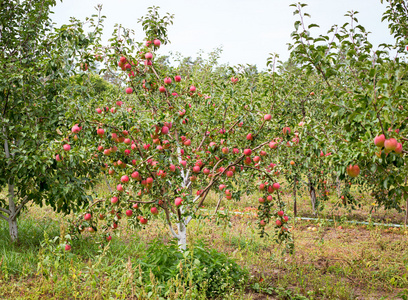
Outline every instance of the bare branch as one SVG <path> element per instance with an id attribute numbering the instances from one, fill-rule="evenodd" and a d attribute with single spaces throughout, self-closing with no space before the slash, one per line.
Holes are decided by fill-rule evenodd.
<path id="1" fill-rule="evenodd" d="M 175 238 L 180 239 L 180 236 L 179 235 L 175 233 L 174 229 L 172 228 L 172 224 L 170 219 L 170 215 L 168 210 L 167 207 L 163 207 L 163 208 L 165 212 L 167 223 L 170 230 L 172 234 Z"/>
<path id="2" fill-rule="evenodd" d="M 171 234 L 172 232 L 173 237 L 178 238 L 176 239 L 180 239 L 179 235 L 176 234 L 174 230 L 170 224 L 168 224 L 168 226 L 170 230 Z"/>
<path id="3" fill-rule="evenodd" d="M 129 200 L 128 202 L 132 203 L 145 204 L 151 204 L 156 202 L 155 200 L 151 201 L 141 201 Z"/>
<path id="4" fill-rule="evenodd" d="M 12 213 L 8 210 L 1 207 L 0 206 L 0 211 L 1 211 L 9 215 Z"/>
<path id="5" fill-rule="evenodd" d="M 223 196 L 221 193 L 219 196 L 219 199 L 215 209 L 214 214 L 216 214 L 220 205 L 222 198 L 223 200 Z"/>
<path id="6" fill-rule="evenodd" d="M 8 222 L 9 220 L 9 218 L 8 218 L 2 214 L 0 214 L 0 218 L 2 218 L 6 221 Z"/>
<path id="7" fill-rule="evenodd" d="M 22 201 L 18 207 L 17 208 L 14 214 L 9 217 L 11 218 L 9 219 L 14 220 L 17 215 L 27 202 L 29 202 L 28 196 L 26 196 Z"/>

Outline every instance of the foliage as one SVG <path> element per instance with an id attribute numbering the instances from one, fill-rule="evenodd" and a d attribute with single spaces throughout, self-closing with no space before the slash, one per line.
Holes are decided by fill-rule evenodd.
<path id="1" fill-rule="evenodd" d="M 80 95 L 72 92 L 79 88 L 84 89 L 81 76 L 74 81 L 70 80 L 71 75 L 89 68 L 81 58 L 86 57 L 91 45 L 98 40 L 101 32 L 100 20 L 90 19 L 86 20 L 93 32 L 86 34 L 83 29 L 83 24 L 73 18 L 70 25 L 64 25 L 60 28 L 54 28 L 49 17 L 51 7 L 55 5 L 54 0 L 40 1 L 36 0 L 26 1 L 1 1 L 0 22 L 1 26 L 0 59 L 0 139 L 2 146 L 0 153 L 0 191 L 7 187 L 7 198 L 0 198 L 0 218 L 9 222 L 12 241 L 17 240 L 17 232 L 16 219 L 27 202 L 32 201 L 40 205 L 44 202 L 59 212 L 67 212 L 80 206 L 88 201 L 85 190 L 93 184 L 87 177 L 94 177 L 95 171 L 90 164 L 84 163 L 84 157 L 67 159 L 64 166 L 56 162 L 52 148 L 60 137 L 61 133 L 58 128 L 70 126 L 65 116 L 67 107 L 72 103 L 74 97 L 88 98 L 86 92 Z"/>
<path id="2" fill-rule="evenodd" d="M 187 288 L 205 292 L 207 296 L 212 298 L 217 296 L 224 295 L 243 286 L 247 279 L 248 275 L 248 271 L 242 268 L 225 254 L 214 249 L 211 249 L 201 241 L 194 245 L 191 245 L 187 251 L 180 252 L 177 245 L 174 241 L 164 245 L 161 241 L 153 241 L 147 248 L 144 256 L 139 259 L 139 262 L 145 275 L 144 277 L 147 285 L 151 284 L 149 273 L 151 271 L 158 282 L 156 284 L 162 285 L 164 295 L 170 292 L 168 284 L 175 280 L 182 282 Z"/>
<path id="3" fill-rule="evenodd" d="M 324 107 L 324 120 L 315 120 L 317 126 L 323 127 L 324 136 L 319 136 L 325 143 L 335 145 L 333 153 L 328 160 L 337 178 L 344 181 L 343 197 L 345 202 L 353 203 L 355 199 L 349 198 L 348 185 L 356 183 L 365 191 L 373 196 L 379 205 L 400 210 L 402 201 L 407 199 L 407 188 L 405 182 L 407 175 L 405 151 L 402 146 L 406 140 L 406 120 L 408 113 L 406 106 L 407 66 L 404 53 L 401 57 L 394 57 L 386 51 L 387 45 L 382 45 L 382 49 L 374 50 L 368 38 L 368 33 L 364 27 L 358 23 L 356 16 L 357 12 L 347 12 L 350 22 L 340 26 L 333 26 L 326 35 L 313 37 L 311 33 L 316 24 L 306 25 L 305 17 L 310 16 L 302 11 L 307 4 L 297 4 L 295 12 L 301 19 L 295 23 L 295 30 L 292 34 L 291 59 L 297 67 L 309 77 L 315 78 L 320 88 L 314 93 Z M 399 150 L 390 150 L 383 146 L 375 147 L 373 140 L 382 133 L 386 139 L 395 138 L 399 144 Z M 346 167 L 357 163 L 362 171 L 356 179 L 350 178 L 346 173 Z M 391 27 L 401 22 L 400 15 L 390 16 L 387 10 L 388 20 L 392 22 Z"/>

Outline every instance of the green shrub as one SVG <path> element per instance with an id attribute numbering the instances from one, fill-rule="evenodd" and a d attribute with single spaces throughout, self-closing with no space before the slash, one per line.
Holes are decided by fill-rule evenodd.
<path id="1" fill-rule="evenodd" d="M 164 287 L 164 294 L 171 293 L 171 287 L 175 286 L 174 281 L 181 282 L 186 289 L 190 289 L 197 290 L 200 294 L 205 293 L 207 297 L 214 297 L 232 292 L 241 287 L 248 277 L 249 272 L 241 267 L 224 253 L 211 249 L 201 241 L 191 247 L 186 251 L 181 253 L 176 242 L 172 242 L 165 244 L 156 240 L 149 245 L 143 257 L 139 259 L 137 263 L 140 264 L 144 272 L 146 283 L 150 280 L 150 272 L 154 275 L 155 279 Z"/>

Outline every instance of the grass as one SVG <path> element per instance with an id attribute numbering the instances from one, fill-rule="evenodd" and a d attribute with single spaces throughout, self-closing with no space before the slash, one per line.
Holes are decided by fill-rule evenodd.
<path id="1" fill-rule="evenodd" d="M 371 199 L 362 199 L 363 207 L 351 213 L 341 207 L 336 214 L 338 220 L 334 223 L 326 222 L 325 217 L 332 218 L 336 200 L 333 196 L 321 211 L 319 221 L 292 220 L 291 225 L 295 243 L 295 251 L 292 255 L 285 252 L 284 247 L 274 243 L 273 236 L 260 238 L 257 231 L 256 220 L 251 214 L 231 215 L 230 226 L 223 224 L 218 225 L 212 219 L 194 220 L 188 226 L 188 236 L 190 245 L 204 239 L 215 249 L 228 255 L 250 271 L 250 278 L 243 288 L 223 295 L 224 299 L 408 299 L 408 233 L 405 229 L 389 228 L 378 226 L 358 226 L 341 221 L 352 218 L 363 220 L 402 222 L 404 215 L 393 211 L 384 212 L 380 210 L 370 215 Z M 147 287 L 142 285 L 140 267 L 137 262 L 144 254 L 149 241 L 157 240 L 168 244 L 170 237 L 164 224 L 156 220 L 143 230 L 134 232 L 125 227 L 118 231 L 107 248 L 102 247 L 94 236 L 85 233 L 79 241 L 72 241 L 72 251 L 68 253 L 58 248 L 59 238 L 54 242 L 55 237 L 64 238 L 66 226 L 62 215 L 55 214 L 47 207 L 42 208 L 32 205 L 19 220 L 20 243 L 12 246 L 8 239 L 8 228 L 5 222 L 0 223 L 0 299 L 40 299 L 47 298 L 64 299 L 68 298 L 89 299 L 159 299 L 153 290 L 158 287 L 153 277 L 149 295 Z M 168 299 L 206 299 L 202 294 L 190 295 L 180 281 L 174 281 L 169 291 Z M 243 209 L 255 205 L 255 201 L 250 198 L 244 198 L 238 203 L 222 203 L 224 210 Z M 302 195 L 298 200 L 300 215 L 307 216 L 311 213 L 308 199 Z M 212 211 L 218 199 L 212 196 L 205 207 Z M 272 232 L 273 228 L 268 226 L 266 232 Z"/>

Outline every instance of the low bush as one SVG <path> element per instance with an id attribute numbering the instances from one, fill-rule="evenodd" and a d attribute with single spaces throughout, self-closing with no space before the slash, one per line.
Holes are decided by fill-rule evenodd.
<path id="1" fill-rule="evenodd" d="M 165 244 L 157 240 L 148 245 L 144 256 L 139 259 L 138 262 L 142 268 L 146 282 L 150 284 L 150 272 L 154 275 L 155 279 L 163 286 L 163 293 L 166 295 L 171 293 L 176 281 L 182 284 L 185 289 L 193 290 L 212 298 L 229 293 L 241 288 L 248 278 L 249 272 L 240 266 L 226 254 L 209 248 L 202 240 L 192 246 L 186 251 L 180 253 L 176 241 Z"/>

